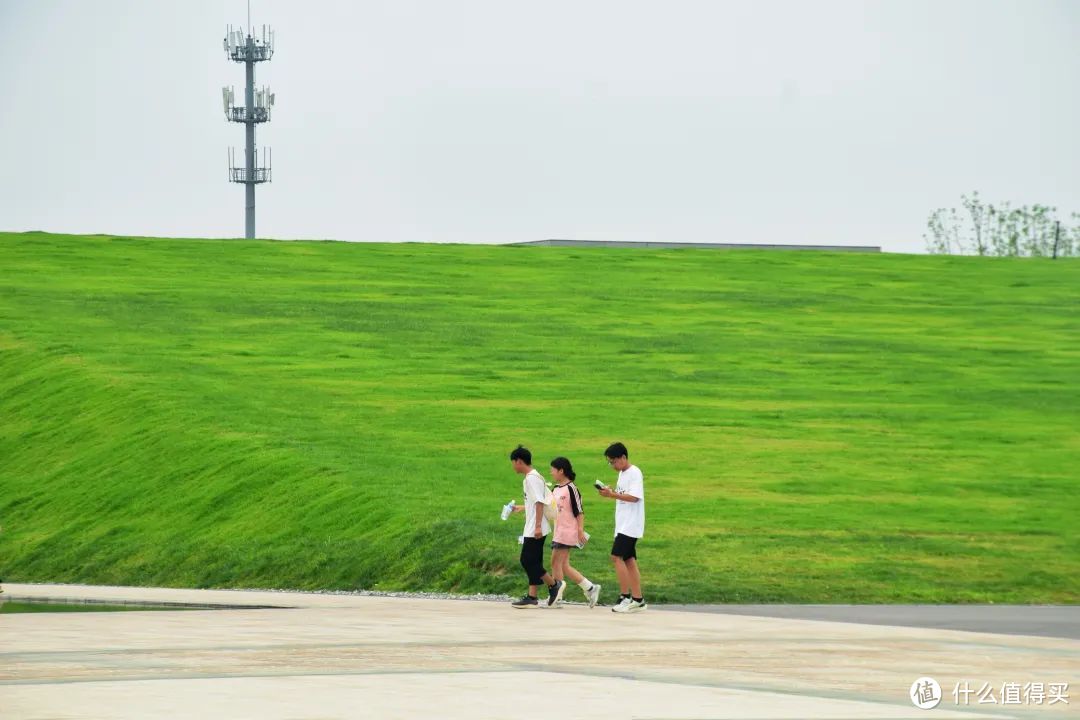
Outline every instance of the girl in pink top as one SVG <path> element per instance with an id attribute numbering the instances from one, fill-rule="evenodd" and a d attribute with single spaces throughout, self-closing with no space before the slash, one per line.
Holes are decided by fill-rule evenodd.
<path id="1" fill-rule="evenodd" d="M 591 582 L 570 565 L 569 558 L 571 550 L 585 544 L 586 538 L 584 532 L 584 515 L 581 503 L 581 496 L 573 481 L 576 476 L 569 460 L 564 457 L 558 457 L 551 461 L 551 476 L 556 484 L 553 493 L 558 508 L 552 545 L 551 574 L 561 582 L 566 576 L 579 585 L 584 593 L 590 607 L 594 607 L 599 597 L 601 586 Z M 561 604 L 561 593 L 556 604 Z"/>

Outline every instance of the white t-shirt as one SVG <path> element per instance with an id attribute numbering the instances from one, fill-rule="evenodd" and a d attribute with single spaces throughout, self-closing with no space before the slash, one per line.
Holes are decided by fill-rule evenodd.
<path id="1" fill-rule="evenodd" d="M 537 502 L 543 503 L 546 497 L 547 489 L 543 477 L 535 469 L 531 469 L 524 478 L 523 485 L 525 512 L 525 522 L 523 534 L 526 538 L 534 537 L 536 522 Z M 548 535 L 551 529 L 546 517 L 541 516 L 541 529 L 544 536 Z"/>
<path id="2" fill-rule="evenodd" d="M 616 498 L 615 517 L 615 534 L 621 534 L 635 538 L 643 537 L 645 525 L 645 500 L 642 470 L 631 464 L 626 470 L 619 472 L 617 485 L 615 489 L 617 493 L 631 495 L 638 498 L 638 502 L 626 502 Z"/>

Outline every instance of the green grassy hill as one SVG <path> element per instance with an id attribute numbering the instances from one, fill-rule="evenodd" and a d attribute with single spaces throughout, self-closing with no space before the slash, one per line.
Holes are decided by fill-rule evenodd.
<path id="1" fill-rule="evenodd" d="M 545 476 L 549 459 L 563 453 L 576 463 L 594 543 L 575 562 L 615 596 L 608 554 L 614 508 L 587 488 L 594 478 L 614 480 L 601 454 L 611 440 L 624 440 L 646 477 L 649 525 L 639 553 L 648 597 L 657 601 L 928 602 L 1080 602 L 1080 263 L 1062 261 L 810 253 L 687 251 L 134 239 L 0 233 L 0 576 L 10 580 L 218 587 L 359 588 L 519 592 L 525 581 L 517 562 L 520 515 L 503 524 L 497 510 L 521 490 L 506 455 L 519 442 L 531 447 Z"/>

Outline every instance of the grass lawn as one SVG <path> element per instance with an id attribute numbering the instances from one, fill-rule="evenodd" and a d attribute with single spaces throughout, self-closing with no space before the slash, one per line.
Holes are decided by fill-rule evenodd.
<path id="1" fill-rule="evenodd" d="M 593 544 L 574 560 L 613 599 L 617 590 L 607 553 L 614 508 L 589 487 L 594 479 L 615 480 L 601 454 L 609 442 L 623 440 L 646 476 L 648 529 L 638 548 L 648 598 L 673 602 L 1080 602 L 1080 262 L 802 252 L 598 249 L 148 239 L 0 233 L 0 576 L 7 580 L 210 587 L 409 589 L 521 593 L 525 580 L 517 561 L 520 515 L 501 523 L 497 511 L 522 488 L 506 457 L 519 442 L 531 447 L 546 477 L 550 458 L 565 454 L 575 462 Z"/>

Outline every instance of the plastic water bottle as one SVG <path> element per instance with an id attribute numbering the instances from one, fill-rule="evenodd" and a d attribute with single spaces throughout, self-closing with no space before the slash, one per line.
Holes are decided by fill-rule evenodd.
<path id="1" fill-rule="evenodd" d="M 514 503 L 513 499 L 503 506 L 501 513 L 501 520 L 506 521 L 510 515 L 513 511 L 515 503 Z"/>

